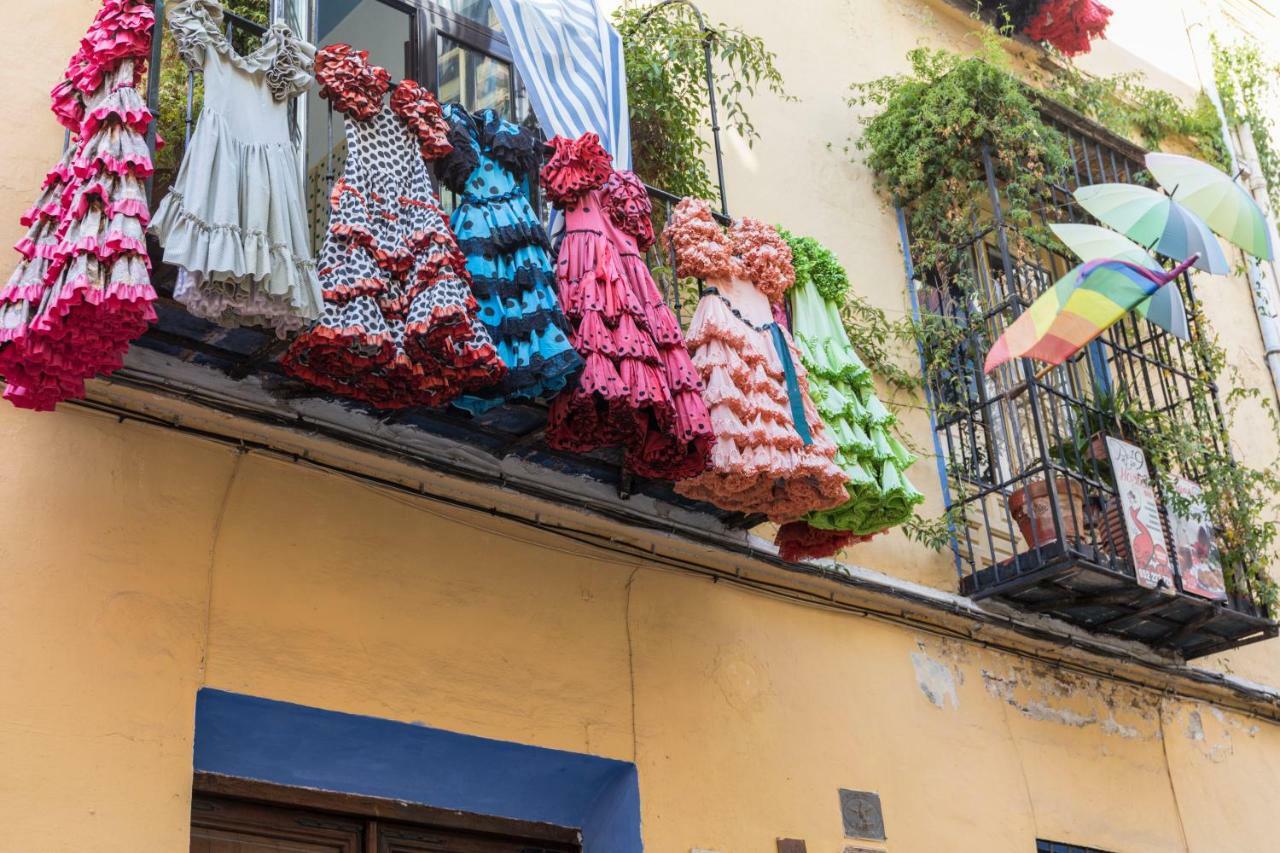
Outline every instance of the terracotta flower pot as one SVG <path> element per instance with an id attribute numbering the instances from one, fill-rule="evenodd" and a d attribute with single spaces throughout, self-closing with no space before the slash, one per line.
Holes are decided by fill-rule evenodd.
<path id="1" fill-rule="evenodd" d="M 1037 480 L 1014 492 L 1009 498 L 1009 508 L 1027 544 L 1032 547 L 1045 546 L 1057 540 L 1053 513 L 1048 484 L 1043 480 Z M 1086 521 L 1084 504 L 1085 498 L 1083 487 L 1073 481 L 1060 476 L 1054 479 L 1062 518 L 1063 532 L 1068 539 L 1082 540 Z"/>

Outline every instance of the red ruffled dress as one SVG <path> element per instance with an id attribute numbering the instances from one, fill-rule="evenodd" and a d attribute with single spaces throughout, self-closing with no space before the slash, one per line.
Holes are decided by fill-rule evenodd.
<path id="1" fill-rule="evenodd" d="M 412 81 L 398 83 L 387 106 L 383 101 L 391 82 L 387 70 L 368 64 L 367 53 L 338 43 L 317 52 L 314 71 L 323 95 L 345 114 L 348 151 L 344 174 L 332 187 L 329 230 L 319 258 L 318 273 L 324 297 L 323 317 L 294 341 L 281 363 L 288 372 L 318 387 L 383 408 L 443 405 L 464 392 L 498 383 L 507 372 L 486 329 L 478 319 L 464 258 L 429 183 L 425 161 L 449 153 L 448 128 L 435 97 Z"/>
<path id="2" fill-rule="evenodd" d="M 763 515 L 778 522 L 794 519 L 810 511 L 837 506 L 847 500 L 846 476 L 835 462 L 836 451 L 811 399 L 801 356 L 788 331 L 775 321 L 771 303 L 780 301 L 794 278 L 789 247 L 772 227 L 748 218 L 737 222 L 727 235 L 717 224 L 704 200 L 684 199 L 677 207 L 663 235 L 677 255 L 678 275 L 704 279 L 709 288 L 696 309 L 687 338 L 702 377 L 716 439 L 707 472 L 674 485 L 677 493 L 730 510 Z"/>
<path id="3" fill-rule="evenodd" d="M 149 217 L 144 181 L 153 169 L 145 135 L 152 118 L 136 90 L 150 49 L 154 21 L 149 1 L 141 0 L 106 0 L 52 95 L 52 108 L 59 121 L 72 132 L 72 144 L 46 178 L 41 196 L 21 220 L 30 230 L 16 246 L 23 258 L 0 293 L 0 372 L 5 379 L 4 397 L 18 407 L 49 411 L 61 400 L 84 396 L 84 380 L 120 368 L 126 348 L 156 317 L 144 233 Z"/>
<path id="4" fill-rule="evenodd" d="M 648 196 L 642 183 L 631 172 L 615 172 L 596 134 L 588 133 L 575 141 L 558 136 L 549 143 L 555 152 L 540 173 L 545 193 L 565 213 L 565 231 L 557 254 L 556 273 L 560 301 L 571 327 L 570 343 L 586 360 L 582 374 L 551 402 L 546 437 L 551 447 L 579 453 L 617 444 L 625 448 L 625 467 L 640 476 L 677 481 L 700 474 L 706 467 L 713 436 L 699 376 L 688 355 L 679 323 L 652 279 L 642 254 L 654 243 Z"/>

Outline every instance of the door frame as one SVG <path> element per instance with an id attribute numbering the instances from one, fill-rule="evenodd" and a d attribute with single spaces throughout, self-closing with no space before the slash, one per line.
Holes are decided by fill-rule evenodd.
<path id="1" fill-rule="evenodd" d="M 223 797 L 274 806 L 320 811 L 355 818 L 376 819 L 428 826 L 441 829 L 493 834 L 551 846 L 566 853 L 576 853 L 582 849 L 582 834 L 579 829 L 548 823 L 477 814 L 382 798 L 296 787 L 197 770 L 193 776 L 192 794 Z"/>

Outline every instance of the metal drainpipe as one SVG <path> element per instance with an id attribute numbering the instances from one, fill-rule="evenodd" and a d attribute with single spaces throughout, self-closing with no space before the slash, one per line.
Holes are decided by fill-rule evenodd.
<path id="1" fill-rule="evenodd" d="M 1238 135 L 1231 131 L 1216 83 L 1206 17 L 1208 9 L 1202 7 L 1193 21 L 1184 17 L 1192 55 L 1203 89 L 1217 112 L 1222 128 L 1222 134 L 1233 175 L 1240 172 L 1240 153 L 1243 153 L 1250 179 L 1247 186 L 1250 193 L 1260 205 L 1265 213 L 1273 245 L 1280 247 L 1274 219 L 1271 214 L 1265 178 L 1261 174 L 1251 136 L 1244 127 Z M 1271 375 L 1276 403 L 1280 407 L 1280 327 L 1274 306 L 1280 304 L 1276 283 L 1280 280 L 1280 274 L 1274 261 L 1262 265 L 1249 254 L 1244 253 L 1255 314 L 1264 346 L 1266 362 Z M 1214 12 L 1221 13 L 1216 3 Z"/>

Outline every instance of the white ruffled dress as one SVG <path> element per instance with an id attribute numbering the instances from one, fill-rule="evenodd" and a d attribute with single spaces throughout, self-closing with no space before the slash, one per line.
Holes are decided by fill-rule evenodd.
<path id="1" fill-rule="evenodd" d="M 314 47 L 296 38 L 284 23 L 271 25 L 256 51 L 241 57 L 224 35 L 223 10 L 214 0 L 178 0 L 165 13 L 183 59 L 204 77 L 204 104 L 174 184 L 153 215 L 151 229 L 164 247 L 163 261 L 180 268 L 175 296 L 191 313 L 225 325 L 259 325 L 272 329 L 282 337 L 307 325 L 321 314 L 323 300 L 312 255 L 296 148 L 289 135 L 287 102 L 310 86 Z"/>

